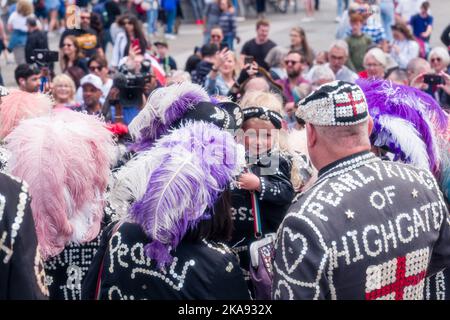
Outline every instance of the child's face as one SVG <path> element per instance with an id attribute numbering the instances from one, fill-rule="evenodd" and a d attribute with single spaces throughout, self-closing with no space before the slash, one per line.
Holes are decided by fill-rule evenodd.
<path id="1" fill-rule="evenodd" d="M 243 129 L 244 133 L 244 144 L 247 152 L 252 156 L 261 155 L 266 153 L 272 148 L 273 140 L 278 130 L 276 130 L 273 124 L 269 121 L 256 118 L 252 118 L 244 122 L 242 129 Z"/>

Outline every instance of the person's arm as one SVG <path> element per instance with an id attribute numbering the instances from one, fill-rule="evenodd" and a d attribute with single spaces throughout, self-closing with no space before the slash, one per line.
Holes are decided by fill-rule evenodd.
<path id="1" fill-rule="evenodd" d="M 401 65 L 406 66 L 410 60 L 411 61 L 413 58 L 417 58 L 419 55 L 419 47 L 416 41 L 408 41 L 408 47 L 403 50 L 399 50 L 397 55 L 398 59 L 398 63 Z"/>
<path id="2" fill-rule="evenodd" d="M 431 35 L 433 29 L 432 24 L 433 20 L 431 16 L 430 18 L 431 18 L 430 20 L 431 22 L 427 27 L 426 31 L 421 34 L 422 37 L 425 38 L 429 38 Z"/>
<path id="3" fill-rule="evenodd" d="M 303 216 L 287 215 L 280 227 L 275 244 L 275 255 L 273 269 L 272 294 L 272 299 L 277 300 L 320 300 L 330 298 L 329 267 L 331 261 L 327 245 L 320 230 L 321 225 L 317 224 L 308 217 Z"/>

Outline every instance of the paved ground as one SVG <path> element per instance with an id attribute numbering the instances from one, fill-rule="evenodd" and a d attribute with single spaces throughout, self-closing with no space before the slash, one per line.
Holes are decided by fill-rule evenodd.
<path id="1" fill-rule="evenodd" d="M 289 41 L 289 29 L 293 26 L 298 25 L 302 26 L 305 30 L 311 46 L 316 51 L 326 50 L 331 41 L 334 39 L 335 30 L 337 25 L 334 21 L 336 14 L 336 0 L 321 0 L 321 7 L 319 12 L 316 12 L 314 21 L 306 23 L 300 22 L 305 15 L 301 8 L 297 14 L 292 13 L 292 9 L 286 14 L 272 14 L 268 15 L 268 19 L 272 22 L 271 33 L 270 38 L 281 45 L 288 45 Z M 191 24 L 186 24 L 181 26 L 177 40 L 169 40 L 169 44 L 171 52 L 180 68 L 183 68 L 187 57 L 192 53 L 193 49 L 196 45 L 201 45 L 202 39 L 201 27 Z M 447 24 L 450 23 L 450 0 L 431 0 L 431 7 L 433 15 L 435 19 L 435 27 L 431 41 L 432 45 L 442 45 L 439 39 L 441 33 Z M 244 41 L 254 37 L 254 32 L 256 19 L 249 19 L 238 24 L 238 34 Z M 7 65 L 2 55 L 0 60 L 0 64 L 5 82 L 7 86 L 15 86 L 14 77 L 14 71 L 15 65 Z M 59 38 L 52 38 L 50 41 L 50 47 L 55 50 L 58 44 Z M 111 47 L 109 46 L 107 52 L 108 57 L 111 53 Z M 242 44 L 236 47 L 239 52 Z M 302 0 L 296 0 L 301 4 Z"/>

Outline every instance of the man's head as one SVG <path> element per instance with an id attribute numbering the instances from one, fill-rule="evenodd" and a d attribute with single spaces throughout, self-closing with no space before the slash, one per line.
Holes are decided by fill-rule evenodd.
<path id="1" fill-rule="evenodd" d="M 364 20 L 363 16 L 357 13 L 355 13 L 350 15 L 350 24 L 353 36 L 354 35 L 360 35 L 362 31 L 363 22 Z"/>
<path id="2" fill-rule="evenodd" d="M 160 41 L 158 41 L 154 42 L 154 46 L 156 47 L 156 51 L 159 56 L 159 57 L 164 58 L 168 56 L 168 44 L 166 41 L 162 40 Z"/>
<path id="3" fill-rule="evenodd" d="M 428 73 L 432 72 L 430 64 L 425 60 L 421 58 L 414 58 L 408 63 L 407 68 L 407 73 L 410 86 L 412 82 L 419 74 L 424 73 Z"/>
<path id="4" fill-rule="evenodd" d="M 389 73 L 387 79 L 393 82 L 394 83 L 402 85 L 408 85 L 409 83 L 408 79 L 408 75 L 406 71 L 401 69 L 398 69 L 398 68 Z"/>
<path id="5" fill-rule="evenodd" d="M 31 93 L 38 92 L 40 88 L 40 71 L 38 67 L 33 64 L 32 65 L 26 64 L 21 64 L 16 67 L 15 73 L 15 80 L 18 85 L 20 90 L 25 91 Z"/>
<path id="6" fill-rule="evenodd" d="M 210 36 L 210 44 L 215 44 L 219 49 L 224 38 L 223 32 L 221 27 L 219 26 L 215 26 L 211 29 Z"/>
<path id="7" fill-rule="evenodd" d="M 420 10 L 420 14 L 423 16 L 427 16 L 428 14 L 428 12 L 430 7 L 430 3 L 428 1 L 424 1 L 421 5 Z"/>
<path id="8" fill-rule="evenodd" d="M 88 74 L 81 79 L 80 83 L 82 87 L 83 91 L 83 100 L 86 106 L 91 109 L 94 109 L 100 105 L 100 99 L 102 95 L 102 80 L 97 76 L 92 74 Z"/>
<path id="9" fill-rule="evenodd" d="M 208 61 L 212 62 L 212 61 L 215 57 L 219 49 L 215 44 L 206 44 L 202 46 L 201 51 L 202 60 Z"/>
<path id="10" fill-rule="evenodd" d="M 343 40 L 337 40 L 332 43 L 330 47 L 328 56 L 329 60 L 329 65 L 335 74 L 344 66 L 347 61 L 349 53 L 348 50 L 348 44 Z"/>
<path id="11" fill-rule="evenodd" d="M 298 78 L 301 74 L 303 70 L 304 66 L 304 59 L 301 53 L 296 51 L 290 51 L 284 60 L 284 62 L 287 74 L 290 79 L 294 79 Z"/>
<path id="12" fill-rule="evenodd" d="M 83 9 L 80 14 L 80 25 L 81 29 L 85 30 L 89 28 L 90 26 L 91 14 L 92 13 L 87 10 Z"/>
<path id="13" fill-rule="evenodd" d="M 367 151 L 371 148 L 369 137 L 373 126 L 373 122 L 369 115 L 367 103 L 363 92 L 357 85 L 341 81 L 336 81 L 331 83 L 323 85 L 304 99 L 300 101 L 296 116 L 306 122 L 308 150 L 311 161 L 318 170 L 335 161 L 358 152 Z"/>
<path id="14" fill-rule="evenodd" d="M 105 82 L 109 79 L 108 74 L 109 70 L 107 65 L 107 61 L 102 57 L 98 55 L 94 55 L 89 59 L 88 66 L 90 73 L 99 77 L 102 79 L 102 82 Z"/>
<path id="15" fill-rule="evenodd" d="M 268 20 L 262 19 L 258 21 L 256 25 L 256 38 L 258 43 L 264 43 L 268 41 L 269 39 L 270 23 Z"/>

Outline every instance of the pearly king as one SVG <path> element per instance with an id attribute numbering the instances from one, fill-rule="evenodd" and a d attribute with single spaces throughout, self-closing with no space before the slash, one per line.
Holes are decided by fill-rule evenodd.
<path id="1" fill-rule="evenodd" d="M 393 299 L 397 300 L 423 299 L 425 276 L 434 274 L 450 265 L 450 221 L 447 208 L 438 185 L 431 172 L 404 164 L 381 160 L 369 151 L 362 151 L 337 160 L 320 169 L 317 182 L 308 190 L 296 198 L 278 231 L 274 267 L 274 280 L 272 292 L 273 299 Z M 300 103 L 298 115 L 314 126 L 349 126 L 369 120 L 364 94 L 358 86 L 339 81 L 323 86 Z M 327 114 L 328 120 L 319 117 L 318 105 Z"/>

